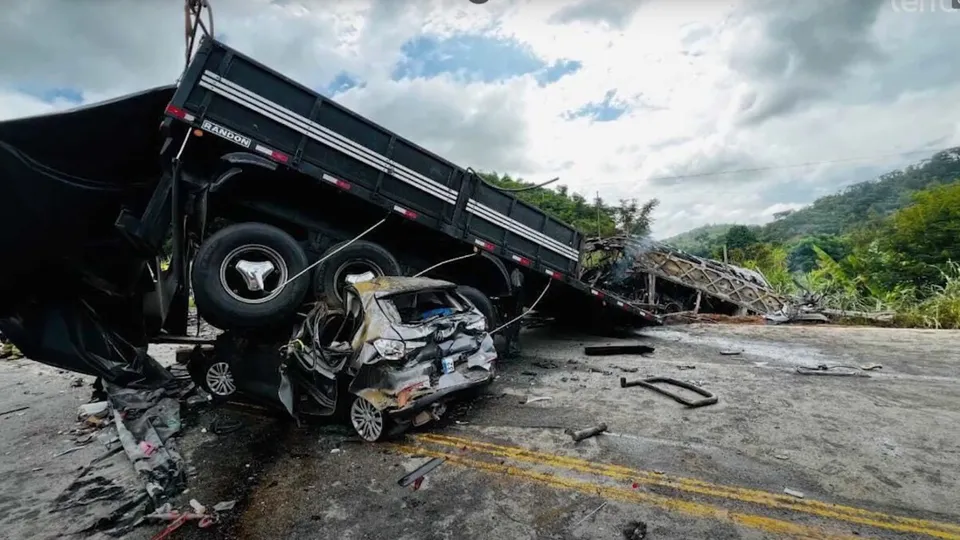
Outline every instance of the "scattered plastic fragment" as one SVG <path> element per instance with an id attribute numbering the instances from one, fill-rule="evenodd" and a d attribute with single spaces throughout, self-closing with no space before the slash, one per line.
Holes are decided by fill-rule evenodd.
<path id="1" fill-rule="evenodd" d="M 213 512 L 224 512 L 232 510 L 236 504 L 236 500 L 231 500 L 229 501 L 224 501 L 216 503 L 213 507 Z"/>
<path id="2" fill-rule="evenodd" d="M 85 419 L 92 416 L 97 417 L 102 417 L 107 415 L 108 411 L 108 401 L 98 401 L 100 402 L 89 403 L 82 405 L 78 408 L 78 419 Z"/>
<path id="3" fill-rule="evenodd" d="M 196 514 L 206 514 L 206 509 L 200 502 L 195 499 L 190 499 L 189 504 Z"/>
<path id="4" fill-rule="evenodd" d="M 157 447 L 149 442 L 147 441 L 140 441 L 138 447 L 144 455 L 148 457 L 152 455 L 156 451 Z"/>

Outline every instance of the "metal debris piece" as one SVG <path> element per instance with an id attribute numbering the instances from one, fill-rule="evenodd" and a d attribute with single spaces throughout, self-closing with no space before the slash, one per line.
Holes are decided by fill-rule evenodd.
<path id="1" fill-rule="evenodd" d="M 593 427 L 577 431 L 568 428 L 564 430 L 564 433 L 572 437 L 574 442 L 578 442 L 584 439 L 593 437 L 608 430 L 606 423 L 601 423 Z"/>
<path id="2" fill-rule="evenodd" d="M 4 416 L 6 415 L 15 413 L 26 410 L 30 408 L 29 406 L 25 406 L 17 408 L 0 412 L 0 416 Z"/>
<path id="3" fill-rule="evenodd" d="M 786 494 L 794 497 L 803 499 L 805 497 L 804 493 L 790 488 L 784 488 L 784 493 Z"/>
<path id="4" fill-rule="evenodd" d="M 86 447 L 86 445 L 82 445 L 84 446 L 76 446 L 56 454 L 52 457 L 60 457 L 67 454 L 71 453 Z"/>
<path id="5" fill-rule="evenodd" d="M 665 377 L 654 377 L 628 382 L 626 378 L 620 377 L 620 384 L 621 388 L 625 388 L 633 386 L 641 386 L 650 389 L 667 396 L 684 405 L 691 408 L 696 408 L 714 404 L 718 402 L 718 397 L 712 393 L 697 385 L 687 382 Z M 705 398 L 698 400 L 690 400 L 678 394 L 671 392 L 666 389 L 655 385 L 654 383 L 662 383 L 677 386 L 695 392 Z"/>
<path id="6" fill-rule="evenodd" d="M 721 355 L 728 356 L 739 355 L 744 351 L 738 350 L 723 350 L 719 351 L 720 356 Z"/>
<path id="7" fill-rule="evenodd" d="M 445 460 L 445 458 L 433 458 L 410 473 L 401 478 L 397 483 L 402 487 L 406 487 L 414 483 L 421 483 L 424 476 L 440 466 Z"/>
<path id="8" fill-rule="evenodd" d="M 825 364 L 820 364 L 815 367 L 803 366 L 796 366 L 797 373 L 804 375 L 840 376 L 861 377 L 871 377 L 868 374 L 861 372 L 858 367 L 850 366 L 828 366 Z"/>
<path id="9" fill-rule="evenodd" d="M 576 523 L 575 522 L 574 527 L 579 525 L 595 514 L 607 505 L 606 501 L 599 506 L 595 509 L 589 513 Z"/>
<path id="10" fill-rule="evenodd" d="M 521 403 L 525 405 L 541 401 L 545 401 L 552 400 L 553 398 L 549 396 L 541 396 L 539 397 L 534 397 L 530 398 L 524 402 Z"/>
<path id="11" fill-rule="evenodd" d="M 588 356 L 605 356 L 612 355 L 635 354 L 646 354 L 655 352 L 655 348 L 647 345 L 611 345 L 607 346 L 589 346 L 584 348 L 584 353 Z"/>

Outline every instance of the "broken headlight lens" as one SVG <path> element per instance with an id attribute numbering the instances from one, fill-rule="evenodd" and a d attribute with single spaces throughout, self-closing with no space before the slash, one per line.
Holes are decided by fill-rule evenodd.
<path id="1" fill-rule="evenodd" d="M 487 322 L 485 317 L 471 323 L 467 324 L 465 328 L 468 330 L 481 331 L 487 331 Z"/>
<path id="2" fill-rule="evenodd" d="M 376 339 L 373 343 L 375 348 L 382 358 L 389 360 L 397 360 L 402 358 L 409 352 L 424 347 L 428 343 L 421 341 L 403 341 L 387 339 Z"/>

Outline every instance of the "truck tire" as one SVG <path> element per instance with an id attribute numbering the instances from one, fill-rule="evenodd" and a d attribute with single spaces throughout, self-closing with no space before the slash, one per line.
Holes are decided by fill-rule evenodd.
<path id="1" fill-rule="evenodd" d="M 308 266 L 307 256 L 295 239 L 279 228 L 261 223 L 251 222 L 227 226 L 208 238 L 201 246 L 193 262 L 192 283 L 196 306 L 199 314 L 209 323 L 224 330 L 272 327 L 293 315 L 302 302 L 310 286 L 309 275 L 280 286 Z"/>
<path id="2" fill-rule="evenodd" d="M 473 287 L 461 285 L 457 287 L 457 292 L 469 300 L 487 319 L 487 327 L 488 331 L 496 328 L 500 323 L 495 307 L 489 297 L 479 290 Z"/>
<path id="3" fill-rule="evenodd" d="M 352 274 L 361 274 L 370 270 L 376 277 L 385 276 L 401 276 L 402 272 L 399 262 L 388 250 L 375 243 L 359 240 L 341 250 L 319 265 L 314 276 L 314 290 L 317 298 L 325 301 L 329 307 L 336 309 L 343 306 L 342 291 L 346 276 Z M 343 246 L 347 242 L 341 242 L 331 247 L 325 255 Z"/>

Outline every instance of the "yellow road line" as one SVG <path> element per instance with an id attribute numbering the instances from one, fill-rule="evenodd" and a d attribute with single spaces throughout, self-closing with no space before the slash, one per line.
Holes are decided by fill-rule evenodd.
<path id="1" fill-rule="evenodd" d="M 747 527 L 779 535 L 788 535 L 801 538 L 820 539 L 839 539 L 850 540 L 863 538 L 858 536 L 832 534 L 820 528 L 803 525 L 758 515 L 730 511 L 721 507 L 628 489 L 587 482 L 533 471 L 513 466 L 475 460 L 418 446 L 396 445 L 396 449 L 407 454 L 444 458 L 448 461 L 474 469 L 534 481 L 554 487 L 602 497 L 623 502 L 650 505 L 670 511 L 674 511 L 695 517 L 725 520 Z"/>
<path id="2" fill-rule="evenodd" d="M 765 491 L 713 484 L 695 479 L 665 476 L 649 471 L 631 469 L 627 467 L 597 463 L 575 458 L 544 453 L 517 447 L 513 447 L 436 434 L 422 434 L 414 438 L 420 441 L 457 448 L 466 447 L 475 451 L 525 462 L 546 465 L 591 474 L 599 474 L 613 479 L 666 487 L 697 494 L 724 498 L 776 508 L 806 513 L 825 518 L 836 519 L 889 530 L 923 534 L 939 538 L 960 540 L 960 526 L 949 523 L 890 515 L 879 512 L 807 499 L 799 499 Z"/>

